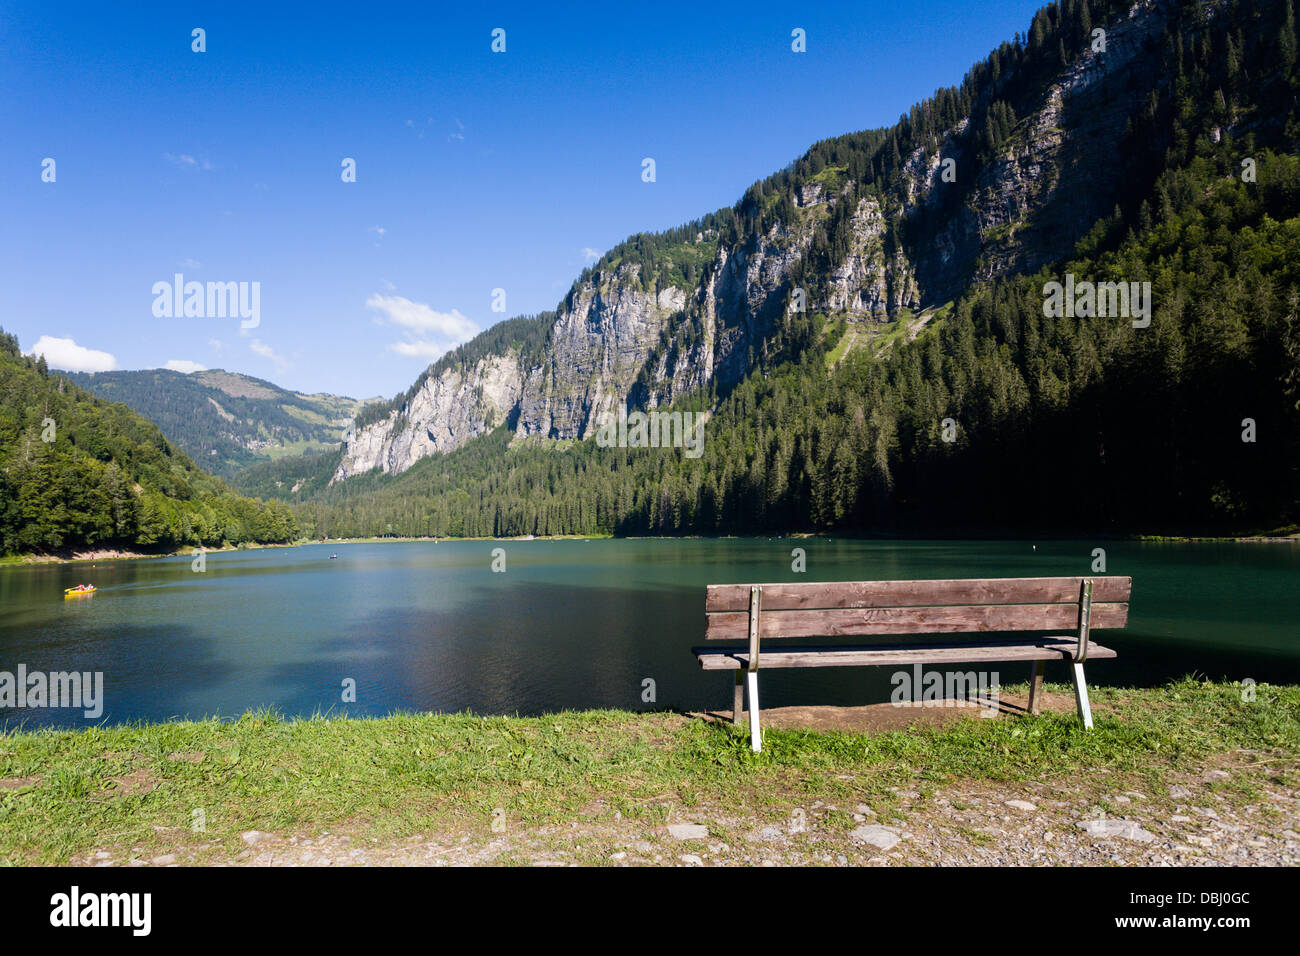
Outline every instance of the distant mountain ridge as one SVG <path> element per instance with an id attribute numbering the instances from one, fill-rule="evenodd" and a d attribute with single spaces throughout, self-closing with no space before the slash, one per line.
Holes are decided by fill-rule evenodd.
<path id="1" fill-rule="evenodd" d="M 368 401 L 325 393 L 305 394 L 288 390 L 268 381 L 221 369 L 182 373 L 167 368 L 89 373 L 64 373 L 69 380 L 106 400 L 123 403 L 152 421 L 191 458 L 211 473 L 230 479 L 247 467 L 291 455 L 309 455 L 333 451 L 341 442 L 346 427 Z"/>

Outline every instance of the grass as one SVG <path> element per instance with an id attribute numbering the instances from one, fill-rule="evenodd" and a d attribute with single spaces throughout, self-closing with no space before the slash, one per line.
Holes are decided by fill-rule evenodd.
<path id="1" fill-rule="evenodd" d="M 834 368 L 849 350 L 859 335 L 858 329 L 841 320 L 826 325 L 828 334 L 833 330 L 840 334 L 835 347 L 826 355 L 825 362 L 828 369 Z"/>
<path id="2" fill-rule="evenodd" d="M 822 184 L 823 188 L 823 195 L 828 196 L 836 194 L 842 189 L 847 177 L 847 166 L 837 166 L 829 165 L 809 178 L 809 182 Z"/>
<path id="3" fill-rule="evenodd" d="M 266 447 L 260 450 L 267 460 L 273 461 L 283 458 L 303 455 L 311 452 L 330 451 L 338 447 L 338 442 L 325 441 L 314 439 L 305 439 Z"/>
<path id="4" fill-rule="evenodd" d="M 945 727 L 867 734 L 768 729 L 763 753 L 755 755 L 737 730 L 668 713 L 570 712 L 535 718 L 403 714 L 372 720 L 321 717 L 287 721 L 272 713 L 252 713 L 230 722 L 211 720 L 61 731 L 13 732 L 0 736 L 0 864 L 55 864 L 104 845 L 164 846 L 187 834 L 199 809 L 207 823 L 202 838 L 238 850 L 241 831 L 305 832 L 347 828 L 381 841 L 429 831 L 486 830 L 496 807 L 525 827 L 603 817 L 662 823 L 669 806 L 723 805 L 759 815 L 807 798 L 870 800 L 884 812 L 898 787 L 926 788 L 957 779 L 996 782 L 1082 778 L 1095 771 L 1136 774 L 1153 787 L 1213 756 L 1242 749 L 1274 756 L 1277 772 L 1295 774 L 1300 746 L 1300 687 L 1259 685 L 1255 702 L 1242 702 L 1240 686 L 1185 680 L 1157 689 L 1096 689 L 1097 729 L 1085 733 L 1072 715 L 1046 714 L 1034 719 L 962 720 Z"/>

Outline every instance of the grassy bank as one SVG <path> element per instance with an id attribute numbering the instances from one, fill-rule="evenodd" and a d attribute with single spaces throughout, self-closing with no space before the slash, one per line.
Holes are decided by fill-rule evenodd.
<path id="1" fill-rule="evenodd" d="M 310 834 L 337 829 L 369 841 L 397 840 L 429 831 L 489 835 L 494 813 L 518 829 L 575 821 L 661 823 L 673 809 L 719 806 L 761 817 L 815 796 L 828 803 L 867 802 L 887 816 L 901 788 L 930 788 L 955 780 L 1008 784 L 1026 781 L 1075 783 L 1103 773 L 1138 781 L 1150 791 L 1217 756 L 1245 751 L 1257 755 L 1264 776 L 1239 788 L 1296 784 L 1300 751 L 1300 688 L 1261 685 L 1253 702 L 1243 702 L 1241 686 L 1188 680 L 1157 689 L 1096 689 L 1097 730 L 1086 734 L 1070 713 L 1049 713 L 1037 718 L 961 719 L 942 727 L 874 734 L 768 730 L 762 755 L 751 754 L 744 738 L 727 726 L 667 713 L 575 712 L 536 718 L 482 718 L 466 715 L 402 715 L 370 720 L 320 718 L 287 721 L 270 714 L 249 714 L 234 722 L 203 721 L 58 732 L 15 732 L 0 737 L 0 863 L 62 863 L 105 845 L 139 858 L 199 839 L 230 854 L 241 850 L 240 834 L 251 830 Z M 201 811 L 205 829 L 194 833 L 195 811 Z"/>

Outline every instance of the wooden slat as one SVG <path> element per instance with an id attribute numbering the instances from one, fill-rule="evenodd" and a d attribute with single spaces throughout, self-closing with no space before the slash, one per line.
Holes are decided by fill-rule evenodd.
<path id="1" fill-rule="evenodd" d="M 1079 604 L 1047 604 L 864 608 L 769 611 L 765 602 L 760 624 L 760 639 L 818 637 L 945 633 L 981 633 L 1007 631 L 1078 630 Z M 709 613 L 705 637 L 709 640 L 742 640 L 748 637 L 748 612 Z M 1123 628 L 1127 624 L 1128 604 L 1093 603 L 1091 619 L 1091 629 Z"/>
<path id="2" fill-rule="evenodd" d="M 973 645 L 954 643 L 913 646 L 830 647 L 802 648 L 784 651 L 763 651 L 759 669 L 784 668 L 899 665 L 949 663 L 973 663 L 1036 660 L 1071 660 L 1077 645 L 1073 636 L 1059 639 L 1047 638 L 1029 642 L 990 642 Z M 738 670 L 747 668 L 748 652 L 744 647 L 729 649 L 709 647 L 692 648 L 703 670 Z M 1118 657 L 1114 650 L 1092 643 L 1089 653 L 1089 660 Z"/>
<path id="3" fill-rule="evenodd" d="M 1082 576 L 1069 577 L 913 580 L 763 584 L 763 611 L 837 608 L 1007 604 L 1078 604 Z M 707 585 L 705 610 L 710 613 L 747 610 L 751 585 Z M 1099 603 L 1122 603 L 1128 601 L 1131 591 L 1131 576 L 1089 577 L 1095 581 L 1093 600 Z"/>

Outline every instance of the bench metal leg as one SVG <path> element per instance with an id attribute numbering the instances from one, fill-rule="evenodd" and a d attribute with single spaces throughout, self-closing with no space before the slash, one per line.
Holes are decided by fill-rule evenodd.
<path id="1" fill-rule="evenodd" d="M 1086 729 L 1093 730 L 1093 722 L 1088 697 L 1083 664 L 1079 662 L 1073 662 L 1072 667 L 1076 699 L 1079 713 Z"/>
<path id="2" fill-rule="evenodd" d="M 733 725 L 738 726 L 742 724 L 744 701 L 744 678 L 745 670 L 736 669 L 734 679 L 733 702 Z"/>
<path id="3" fill-rule="evenodd" d="M 1030 685 L 1028 707 L 1028 713 L 1037 715 L 1041 710 L 1042 684 L 1045 661 L 1039 660 L 1032 662 L 1031 669 Z"/>
<path id="4" fill-rule="evenodd" d="M 751 750 L 756 753 L 761 752 L 761 737 L 759 719 L 758 676 L 756 670 L 747 670 L 746 675 L 746 681 L 748 697 L 750 733 L 751 739 Z"/>

